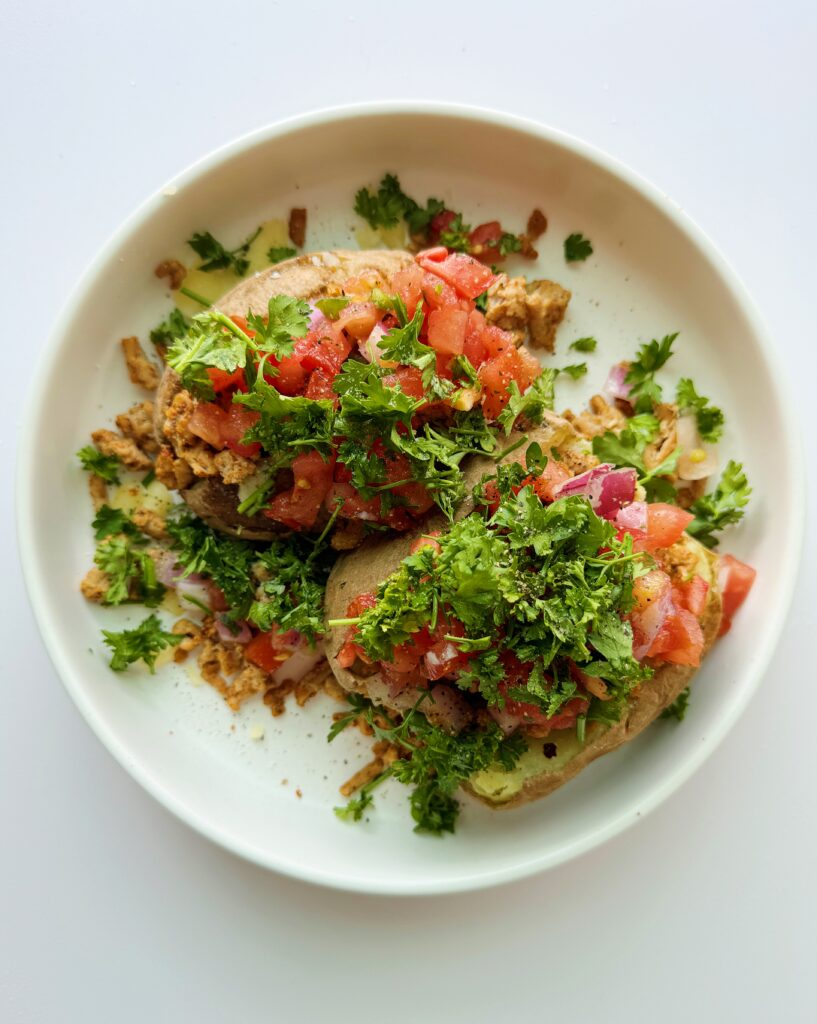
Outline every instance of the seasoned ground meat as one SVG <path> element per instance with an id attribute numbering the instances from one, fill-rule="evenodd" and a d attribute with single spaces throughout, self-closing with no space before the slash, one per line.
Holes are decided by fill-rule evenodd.
<path id="1" fill-rule="evenodd" d="M 170 259 L 160 262 L 155 268 L 154 273 L 157 278 L 166 279 L 168 285 L 171 290 L 177 290 L 181 285 L 186 277 L 187 271 L 185 265 L 179 261 L 174 259 Z"/>
<path id="2" fill-rule="evenodd" d="M 541 347 L 551 352 L 554 350 L 556 331 L 563 318 L 572 294 L 554 282 L 546 280 L 527 282 L 523 277 L 511 278 L 501 273 L 488 290 L 486 317 L 489 322 L 511 333 L 517 346 L 527 339 L 534 347 Z"/>
<path id="3" fill-rule="evenodd" d="M 214 456 L 214 465 L 222 480 L 227 484 L 236 484 L 240 483 L 258 471 L 258 464 L 229 450 L 224 450 Z"/>
<path id="4" fill-rule="evenodd" d="M 133 406 L 124 413 L 119 414 L 116 418 L 116 424 L 122 433 L 133 440 L 141 450 L 147 453 L 154 453 L 158 451 L 159 446 L 155 438 L 153 423 L 154 407 L 152 402 L 146 400 Z"/>
<path id="5" fill-rule="evenodd" d="M 305 241 L 307 211 L 303 208 L 292 208 L 290 212 L 288 229 L 290 238 L 293 244 L 298 248 L 303 248 Z"/>
<path id="6" fill-rule="evenodd" d="M 144 508 L 137 508 L 132 514 L 132 519 L 135 525 L 145 534 L 157 540 L 168 540 L 169 536 L 166 529 L 165 519 L 157 512 Z"/>
<path id="7" fill-rule="evenodd" d="M 158 386 L 160 378 L 159 372 L 153 363 L 149 360 L 136 337 L 125 337 L 121 342 L 129 375 L 132 382 L 150 391 L 154 391 Z"/>
<path id="8" fill-rule="evenodd" d="M 86 574 L 80 584 L 80 589 L 82 593 L 88 600 L 101 603 L 110 586 L 109 576 L 98 568 L 93 567 Z"/>
<path id="9" fill-rule="evenodd" d="M 125 467 L 136 471 L 145 471 L 151 468 L 152 464 L 150 459 L 135 443 L 131 438 L 127 438 L 107 429 L 101 429 L 93 432 L 91 436 L 94 443 L 104 455 L 114 456 L 120 460 Z"/>
<path id="10" fill-rule="evenodd" d="M 182 490 L 190 486 L 195 478 L 192 470 L 185 460 L 175 457 L 170 447 L 162 447 L 158 455 L 154 467 L 157 480 L 170 490 Z"/>
<path id="11" fill-rule="evenodd" d="M 565 419 L 569 421 L 577 432 L 587 439 L 602 435 L 609 430 L 617 434 L 626 426 L 627 420 L 623 413 L 617 408 L 611 405 L 600 395 L 594 395 L 589 401 L 589 410 L 576 415 L 567 409 L 563 414 Z"/>

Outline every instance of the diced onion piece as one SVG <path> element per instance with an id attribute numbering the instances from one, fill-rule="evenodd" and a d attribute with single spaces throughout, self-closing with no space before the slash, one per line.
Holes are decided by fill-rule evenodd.
<path id="1" fill-rule="evenodd" d="M 714 474 L 718 468 L 718 460 L 716 450 L 713 446 L 704 444 L 698 432 L 695 414 L 688 414 L 678 418 L 676 429 L 677 441 L 682 450 L 677 467 L 677 474 L 681 480 L 692 481 L 704 479 Z"/>
<path id="2" fill-rule="evenodd" d="M 302 646 L 295 650 L 272 675 L 273 681 L 278 684 L 285 681 L 298 682 L 325 657 L 319 644 L 313 650 L 304 642 Z"/>
<path id="3" fill-rule="evenodd" d="M 223 620 L 223 616 L 217 616 L 215 620 L 215 625 L 220 641 L 224 643 L 247 644 L 253 636 L 247 623 L 240 620 L 233 624 L 237 632 L 234 632 Z"/>
<path id="4" fill-rule="evenodd" d="M 612 465 L 604 463 L 563 483 L 554 492 L 556 499 L 577 495 L 587 496 L 596 514 L 608 519 L 615 519 L 620 509 L 634 500 L 637 480 L 636 470 L 629 468 L 614 469 Z"/>
<path id="5" fill-rule="evenodd" d="M 628 368 L 626 363 L 617 363 L 611 369 L 603 388 L 604 395 L 611 401 L 619 400 L 629 402 L 631 387 L 625 380 Z"/>
<path id="6" fill-rule="evenodd" d="M 639 531 L 646 532 L 647 528 L 647 503 L 644 501 L 633 501 L 618 512 L 615 518 L 615 524 L 622 529 L 630 531 Z"/>

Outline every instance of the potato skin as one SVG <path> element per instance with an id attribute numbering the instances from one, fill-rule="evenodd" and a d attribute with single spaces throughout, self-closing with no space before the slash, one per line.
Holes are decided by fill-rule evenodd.
<path id="1" fill-rule="evenodd" d="M 324 297 L 351 277 L 373 274 L 386 278 L 413 263 L 413 255 L 397 250 L 338 250 L 301 255 L 275 265 L 239 283 L 218 301 L 216 308 L 227 315 L 266 314 L 270 297 L 277 295 L 287 295 L 311 301 Z M 239 515 L 237 508 L 239 503 L 237 487 L 225 484 L 219 479 L 209 478 L 197 482 L 182 493 L 182 497 L 201 518 L 215 529 L 233 535 L 254 540 L 269 540 L 286 530 L 260 513 L 250 517 Z M 157 389 L 154 416 L 154 429 L 159 445 L 169 444 L 163 428 L 168 406 L 181 388 L 181 381 L 175 372 L 167 366 Z"/>
<path id="2" fill-rule="evenodd" d="M 667 706 L 673 703 L 684 689 L 689 685 L 698 668 L 665 663 L 658 668 L 652 678 L 641 686 L 637 695 L 631 699 L 628 711 L 620 721 L 606 729 L 599 728 L 596 733 L 574 757 L 558 771 L 541 773 L 526 780 L 520 790 L 508 800 L 496 801 L 476 792 L 466 784 L 465 788 L 481 802 L 494 809 L 510 809 L 548 795 L 577 775 L 582 769 L 602 755 L 611 752 L 632 739 L 653 722 Z M 717 638 L 722 616 L 722 598 L 717 586 L 717 557 L 692 538 L 687 538 L 689 544 L 701 549 L 711 568 L 711 582 L 707 597 L 707 604 L 700 620 L 704 637 L 704 657 L 708 652 Z"/>
<path id="3" fill-rule="evenodd" d="M 375 591 L 381 582 L 397 568 L 415 539 L 432 531 L 445 532 L 448 524 L 443 515 L 432 515 L 411 532 L 394 537 L 372 537 L 357 549 L 341 557 L 334 566 L 328 580 L 325 600 L 326 620 L 345 618 L 349 602 L 361 594 Z M 325 646 L 327 656 L 338 683 L 348 692 L 362 693 L 375 703 L 394 711 L 405 711 L 417 701 L 417 690 L 409 689 L 395 697 L 389 696 L 388 688 L 379 671 L 367 676 L 358 676 L 338 664 L 337 655 L 345 641 L 346 627 L 328 628 Z M 548 412 L 542 425 L 523 434 L 513 432 L 507 439 L 507 448 L 522 436 L 527 436 L 528 443 L 538 442 L 544 451 L 581 442 L 567 420 Z M 468 492 L 483 478 L 494 473 L 497 461 L 487 456 L 473 456 L 463 463 L 462 470 Z M 457 511 L 457 521 L 474 511 L 474 503 L 470 493 Z M 499 461 L 507 463 L 523 458 L 523 449 L 518 449 Z M 430 703 L 423 712 L 434 722 L 436 711 Z"/>

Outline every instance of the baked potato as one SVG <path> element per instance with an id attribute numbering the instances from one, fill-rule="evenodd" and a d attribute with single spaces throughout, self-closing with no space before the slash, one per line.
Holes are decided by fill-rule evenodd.
<path id="1" fill-rule="evenodd" d="M 392 250 L 338 250 L 301 255 L 275 265 L 243 281 L 224 295 L 217 304 L 217 308 L 227 315 L 265 314 L 270 298 L 276 295 L 286 295 L 312 302 L 340 291 L 340 287 L 350 278 L 359 276 L 372 277 L 374 282 L 386 280 L 413 262 L 413 256 L 407 252 Z M 283 529 L 262 514 L 247 516 L 238 513 L 239 491 L 237 484 L 226 483 L 218 476 L 209 476 L 197 480 L 180 491 L 182 497 L 198 516 L 215 529 L 251 540 L 268 540 Z M 158 444 L 171 449 L 175 457 L 184 459 L 184 446 L 167 427 L 167 410 L 182 387 L 178 375 L 167 367 L 156 392 L 154 428 Z"/>
<path id="2" fill-rule="evenodd" d="M 588 723 L 583 743 L 579 741 L 575 728 L 551 731 L 546 741 L 532 739 L 512 771 L 497 767 L 474 774 L 465 787 L 485 804 L 495 808 L 510 808 L 546 795 L 568 781 L 592 761 L 626 743 L 657 718 L 689 684 L 696 668 L 663 662 L 650 679 L 635 690 L 621 719 L 611 727 L 597 722 Z M 326 595 L 327 620 L 344 618 L 350 601 L 361 593 L 375 592 L 382 581 L 395 571 L 417 537 L 436 529 L 444 530 L 445 524 L 438 516 L 411 534 L 391 539 L 372 538 L 336 563 L 329 578 Z M 348 692 L 357 692 L 390 711 L 404 712 L 416 703 L 418 690 L 412 688 L 392 697 L 387 681 L 370 666 L 355 664 L 351 669 L 340 666 L 337 656 L 346 639 L 347 627 L 339 626 L 327 630 L 326 652 L 337 681 Z M 686 534 L 681 542 L 688 560 L 708 584 L 706 605 L 699 619 L 704 638 L 704 655 L 718 636 L 723 606 L 718 586 L 717 556 Z M 475 718 L 471 705 L 454 684 L 438 683 L 431 692 L 435 701 L 426 703 L 424 712 L 430 721 L 450 732 L 458 732 Z M 580 459 L 595 463 L 568 422 L 550 413 L 541 427 L 528 433 L 528 443 L 538 442 L 546 452 L 553 447 L 581 471 Z M 475 459 L 463 469 L 469 488 L 493 471 L 493 459 Z M 458 519 L 473 510 L 473 503 L 463 503 Z M 520 458 L 519 449 L 505 460 Z"/>

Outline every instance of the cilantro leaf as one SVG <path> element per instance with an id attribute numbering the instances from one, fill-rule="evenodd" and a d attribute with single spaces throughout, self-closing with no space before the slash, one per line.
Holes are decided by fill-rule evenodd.
<path id="1" fill-rule="evenodd" d="M 636 359 L 632 361 L 625 376 L 625 382 L 630 385 L 629 401 L 633 404 L 636 413 L 650 413 L 655 405 L 662 401 L 662 390 L 655 380 L 655 373 L 663 367 L 671 356 L 673 343 L 678 336 L 678 332 L 662 337 L 660 342 L 654 339 L 647 344 L 641 346 Z"/>
<path id="2" fill-rule="evenodd" d="M 715 535 L 727 526 L 739 522 L 742 518 L 752 492 L 741 464 L 731 460 L 727 464 L 714 491 L 703 496 L 693 503 L 690 510 L 696 518 L 687 526 L 687 532 L 709 548 L 717 547 L 718 539 Z"/>
<path id="3" fill-rule="evenodd" d="M 82 465 L 83 469 L 100 477 L 108 483 L 116 484 L 120 483 L 119 472 L 120 464 L 118 459 L 114 456 L 103 455 L 94 445 L 86 445 L 76 453 Z"/>
<path id="4" fill-rule="evenodd" d="M 506 257 L 510 254 L 521 251 L 521 239 L 517 235 L 507 232 L 503 232 L 498 241 L 497 245 L 500 257 Z"/>
<path id="5" fill-rule="evenodd" d="M 566 261 L 570 262 L 585 261 L 593 252 L 593 248 L 591 242 L 580 233 L 573 233 L 566 238 L 564 242 L 564 252 Z"/>
<path id="6" fill-rule="evenodd" d="M 92 522 L 95 538 L 101 540 L 109 536 L 120 534 L 126 534 L 130 536 L 139 536 L 139 531 L 128 515 L 122 509 L 115 509 L 104 503 L 99 509 Z"/>
<path id="7" fill-rule="evenodd" d="M 238 277 L 243 277 L 249 267 L 249 261 L 246 257 L 250 246 L 261 231 L 260 226 L 238 246 L 232 250 L 226 249 L 210 232 L 194 233 L 187 243 L 204 262 L 200 269 L 206 272 L 222 269 L 232 269 Z"/>
<path id="8" fill-rule="evenodd" d="M 572 350 L 583 353 L 590 353 L 595 351 L 597 347 L 597 341 L 593 336 L 588 336 L 577 339 L 569 345 L 569 349 Z"/>
<path id="9" fill-rule="evenodd" d="M 554 404 L 554 384 L 559 371 L 552 368 L 545 368 L 523 394 L 514 380 L 508 385 L 509 401 L 498 417 L 498 422 L 508 436 L 517 420 L 521 417 L 527 422 L 533 425 L 540 423 L 546 410 L 552 409 Z"/>
<path id="10" fill-rule="evenodd" d="M 285 295 L 276 295 L 269 298 L 267 318 L 251 313 L 247 316 L 248 327 L 256 333 L 251 343 L 255 350 L 269 353 L 279 360 L 293 354 L 294 343 L 293 338 L 303 338 L 308 332 L 311 309 L 306 301 Z"/>
<path id="11" fill-rule="evenodd" d="M 439 244 L 443 245 L 453 251 L 466 252 L 470 251 L 470 241 L 469 234 L 472 225 L 463 223 L 463 219 L 461 214 L 457 213 L 446 228 L 440 233 Z"/>
<path id="12" fill-rule="evenodd" d="M 676 700 L 663 710 L 659 717 L 662 719 L 669 719 L 673 718 L 680 722 L 684 719 L 688 708 L 690 692 L 690 688 L 688 685 L 679 695 Z"/>
<path id="13" fill-rule="evenodd" d="M 295 257 L 297 253 L 296 249 L 288 246 L 281 246 L 279 247 L 271 247 L 267 252 L 267 259 L 270 264 L 274 265 L 287 259 Z"/>
<path id="14" fill-rule="evenodd" d="M 247 347 L 250 343 L 249 337 L 227 317 L 220 312 L 209 310 L 194 316 L 185 335 L 176 339 L 166 354 L 166 363 L 179 374 L 184 387 L 200 398 L 211 399 L 214 393 L 206 368 L 211 367 L 231 373 L 246 364 Z"/>
<path id="15" fill-rule="evenodd" d="M 104 642 L 113 652 L 109 666 L 115 671 L 123 671 L 131 664 L 141 660 L 146 663 L 152 674 L 155 673 L 155 662 L 158 654 L 168 646 L 174 646 L 182 641 L 183 636 L 173 634 L 164 630 L 157 616 L 153 614 L 148 617 L 136 628 L 117 632 L 102 630 Z"/>
<path id="16" fill-rule="evenodd" d="M 571 377 L 572 380 L 577 380 L 584 376 L 587 372 L 588 368 L 586 363 L 580 363 L 578 364 L 573 364 L 562 367 L 559 371 L 559 373 L 565 374 Z"/>
<path id="17" fill-rule="evenodd" d="M 431 196 L 424 207 L 405 194 L 396 175 L 388 173 L 384 175 L 376 194 L 365 187 L 360 189 L 355 196 L 354 210 L 374 229 L 394 227 L 401 219 L 405 220 L 412 235 L 417 235 L 425 233 L 433 217 L 445 209 L 445 203 Z"/>
<path id="18" fill-rule="evenodd" d="M 154 608 L 161 602 L 166 589 L 157 579 L 155 563 L 148 553 L 138 547 L 131 535 L 105 535 L 97 547 L 94 557 L 95 564 L 108 577 L 108 587 L 101 601 L 107 605 L 118 605 L 132 600 Z"/>
<path id="19" fill-rule="evenodd" d="M 681 412 L 694 412 L 696 417 L 698 431 L 702 439 L 706 442 L 713 443 L 718 441 L 722 435 L 725 418 L 721 409 L 710 404 L 710 400 L 698 394 L 692 380 L 688 378 L 682 378 L 678 384 L 676 394 L 676 401 Z"/>
<path id="20" fill-rule="evenodd" d="M 165 320 L 150 332 L 150 339 L 154 344 L 167 346 L 177 339 L 183 337 L 188 328 L 188 322 L 182 312 L 177 309 L 173 309 Z"/>

